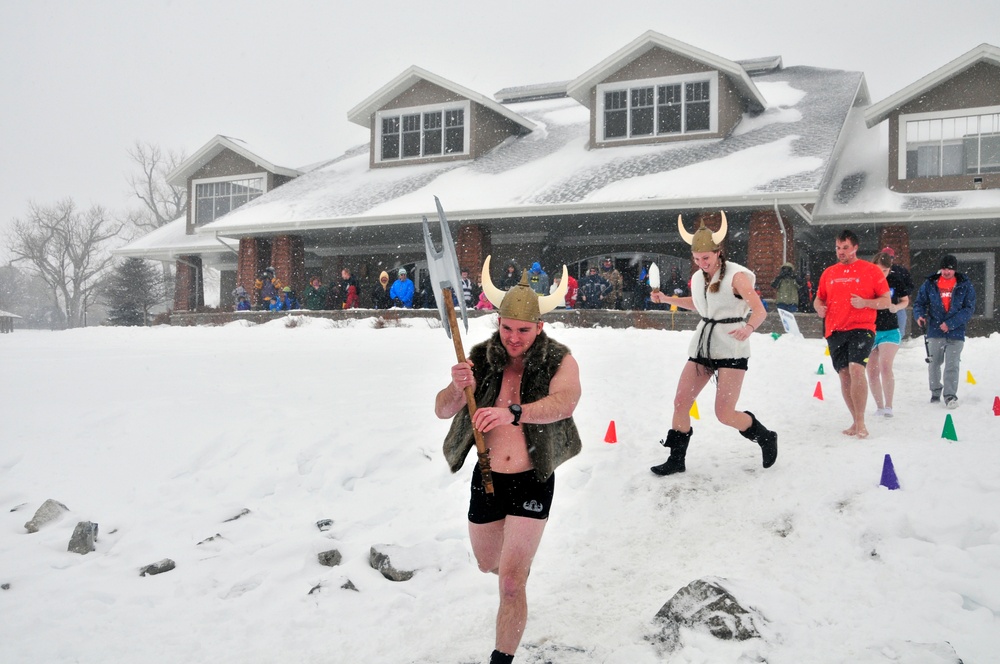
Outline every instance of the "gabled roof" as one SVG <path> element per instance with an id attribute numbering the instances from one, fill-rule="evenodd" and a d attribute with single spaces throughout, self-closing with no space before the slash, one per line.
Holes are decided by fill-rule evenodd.
<path id="1" fill-rule="evenodd" d="M 474 160 L 399 165 L 388 169 L 370 169 L 367 147 L 294 179 L 195 231 L 230 236 L 343 230 L 342 245 L 349 246 L 389 227 L 419 227 L 420 215 L 433 214 L 433 196 L 439 196 L 453 222 L 489 219 L 523 234 L 529 217 L 570 218 L 575 215 L 691 209 L 815 204 L 833 159 L 844 123 L 864 86 L 861 73 L 792 66 L 755 77 L 755 84 L 769 101 L 763 114 L 745 115 L 734 132 L 720 139 L 679 143 L 620 146 L 612 150 L 589 150 L 590 112 L 570 97 L 552 98 L 514 104 L 515 111 L 546 130 L 511 139 Z"/>
<path id="2" fill-rule="evenodd" d="M 369 129 L 372 115 L 378 110 L 420 81 L 423 80 L 445 89 L 493 111 L 530 131 L 536 129 L 535 124 L 518 114 L 485 96 L 434 74 L 417 66 L 412 66 L 357 105 L 348 111 L 348 120 Z"/>
<path id="3" fill-rule="evenodd" d="M 984 43 L 918 80 L 882 101 L 869 107 L 866 112 L 865 119 L 868 127 L 872 127 L 884 121 L 892 112 L 930 90 L 981 62 L 987 62 L 1000 67 L 1000 48 Z"/>
<path id="4" fill-rule="evenodd" d="M 182 187 L 186 186 L 187 179 L 219 154 L 227 149 L 251 161 L 273 174 L 295 177 L 301 175 L 303 171 L 279 166 L 261 157 L 250 149 L 248 145 L 242 140 L 217 134 L 193 155 L 167 175 L 167 183 L 173 186 Z"/>
<path id="5" fill-rule="evenodd" d="M 746 71 L 740 64 L 653 31 L 648 31 L 571 82 L 567 90 L 569 95 L 585 106 L 589 106 L 589 90 L 612 74 L 644 54 L 655 48 L 660 48 L 701 63 L 708 67 L 726 74 L 745 97 L 760 111 L 768 106 L 766 100 L 757 88 Z"/>

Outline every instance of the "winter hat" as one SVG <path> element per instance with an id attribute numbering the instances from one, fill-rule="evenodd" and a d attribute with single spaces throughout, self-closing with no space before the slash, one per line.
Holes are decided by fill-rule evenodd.
<path id="1" fill-rule="evenodd" d="M 407 275 L 407 272 L 405 268 L 400 268 L 397 274 L 401 276 L 403 276 Z"/>
<path id="2" fill-rule="evenodd" d="M 944 255 L 941 259 L 939 267 L 942 269 L 957 270 L 957 258 L 953 255 L 947 254 L 949 255 Z"/>
<path id="3" fill-rule="evenodd" d="M 284 293 L 289 293 L 292 291 L 291 287 L 287 286 L 286 286 L 282 289 Z"/>
<path id="4" fill-rule="evenodd" d="M 536 261 L 532 264 L 531 268 L 531 272 L 537 274 L 541 272 L 542 270 L 540 263 Z"/>
<path id="5" fill-rule="evenodd" d="M 887 246 L 882 249 L 882 253 L 884 253 L 888 255 L 893 258 L 896 256 L 894 249 L 891 247 Z"/>
<path id="6" fill-rule="evenodd" d="M 379 276 L 379 281 L 382 282 L 383 280 L 387 281 L 389 280 L 389 276 L 387 272 L 386 271 L 382 271 Z"/>

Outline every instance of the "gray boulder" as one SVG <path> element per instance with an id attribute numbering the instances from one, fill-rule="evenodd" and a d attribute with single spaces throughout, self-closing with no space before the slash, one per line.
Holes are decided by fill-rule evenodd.
<path id="1" fill-rule="evenodd" d="M 657 613 L 654 620 L 660 625 L 660 631 L 650 639 L 670 652 L 681 646 L 679 630 L 681 626 L 708 633 L 722 640 L 746 640 L 761 637 L 758 626 L 767 622 L 757 611 L 743 607 L 739 602 L 724 586 L 724 579 L 713 578 L 695 580 L 679 590 Z"/>
<path id="2" fill-rule="evenodd" d="M 140 576 L 155 575 L 173 570 L 176 565 L 174 561 L 168 558 L 166 558 L 141 568 L 140 572 Z"/>
<path id="3" fill-rule="evenodd" d="M 370 564 L 372 568 L 377 570 L 387 579 L 398 582 L 410 580 L 416 571 L 412 568 L 406 569 L 401 559 L 405 557 L 404 551 L 401 547 L 390 545 L 377 545 L 370 548 Z M 397 559 L 395 564 L 393 558 Z"/>
<path id="4" fill-rule="evenodd" d="M 33 518 L 24 525 L 29 533 L 35 533 L 44 525 L 60 518 L 70 510 L 62 503 L 52 499 L 47 499 L 36 511 Z"/>
<path id="5" fill-rule="evenodd" d="M 340 565 L 342 558 L 341 554 L 338 550 L 335 549 L 323 552 L 318 554 L 318 560 L 321 565 L 331 567 Z"/>
<path id="6" fill-rule="evenodd" d="M 88 521 L 81 521 L 76 526 L 68 544 L 68 551 L 80 554 L 86 554 L 95 550 L 95 544 L 98 534 L 98 524 Z"/>

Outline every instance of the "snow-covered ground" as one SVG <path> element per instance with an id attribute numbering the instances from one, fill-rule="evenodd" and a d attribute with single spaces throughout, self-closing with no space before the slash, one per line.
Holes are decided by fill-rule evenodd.
<path id="1" fill-rule="evenodd" d="M 255 327 L 107 329 L 40 332 L 19 330 L 0 339 L 0 582 L 0 657 L 4 662 L 423 663 L 484 662 L 493 647 L 497 579 L 478 572 L 469 547 L 465 520 L 471 459 L 458 475 L 449 474 L 439 448 L 448 424 L 433 417 L 433 395 L 447 382 L 454 349 L 437 324 L 417 319 L 399 328 L 292 318 Z M 700 396 L 686 474 L 660 479 L 647 470 L 667 455 L 656 442 L 666 434 L 673 391 L 690 333 L 639 330 L 571 329 L 551 324 L 550 335 L 571 347 L 581 366 L 584 395 L 576 414 L 585 450 L 558 470 L 555 505 L 528 586 L 530 617 L 516 662 L 597 663 L 710 662 L 826 663 L 945 662 L 946 642 L 965 663 L 996 662 L 1000 646 L 1000 438 L 992 401 L 1000 392 L 1000 338 L 970 339 L 965 346 L 958 410 L 929 406 L 923 345 L 909 341 L 897 355 L 895 419 L 868 422 L 873 436 L 863 442 L 840 434 L 850 421 L 822 340 L 757 335 L 740 405 L 781 434 L 777 466 L 761 470 L 757 448 L 713 419 L 714 386 Z M 657 631 L 652 618 L 673 593 L 694 579 L 721 576 L 768 619 L 764 639 L 732 644 L 683 629 L 684 647 L 665 660 L 644 637 Z M 369 566 L 369 550 L 380 543 L 398 545 L 421 567 L 410 582 L 390 582 Z M 64 502 L 71 512 L 31 535 L 23 525 L 48 497 Z M 82 556 L 65 550 L 76 522 L 99 523 L 97 550 Z M 878 486 L 885 454 L 890 454 L 902 488 L 894 492 Z M 465 349 L 489 336 L 493 319 L 478 319 L 465 339 Z M 141 578 L 139 568 L 164 558 L 176 560 L 176 570 Z M 317 554 L 334 548 L 344 556 L 336 568 L 318 565 Z M 950 411 L 958 441 L 941 437 Z M 603 442 L 613 420 L 619 442 Z M 333 519 L 330 531 L 316 528 L 320 519 Z M 826 400 L 813 397 L 819 382 Z"/>

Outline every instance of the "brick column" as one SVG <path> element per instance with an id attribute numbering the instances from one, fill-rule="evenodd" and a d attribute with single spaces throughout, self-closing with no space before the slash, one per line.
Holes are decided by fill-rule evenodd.
<path id="1" fill-rule="evenodd" d="M 752 213 L 749 232 L 747 255 L 747 267 L 755 273 L 757 286 L 764 297 L 769 298 L 776 296 L 770 284 L 777 275 L 783 262 L 795 263 L 794 230 L 789 222 L 784 223 L 785 236 L 782 235 L 782 227 L 773 210 L 757 210 Z M 783 260 L 785 246 L 788 253 Z"/>
<path id="2" fill-rule="evenodd" d="M 272 246 L 271 264 L 275 269 L 275 276 L 283 284 L 291 286 L 297 293 L 301 294 L 306 284 L 305 277 L 304 242 L 300 236 L 282 235 L 274 238 Z"/>
<path id="3" fill-rule="evenodd" d="M 257 303 L 254 288 L 256 277 L 259 272 L 259 246 L 256 238 L 245 237 L 240 239 L 239 246 L 239 253 L 237 265 L 236 286 L 242 286 L 250 298 L 251 306 L 256 307 Z"/>
<path id="4" fill-rule="evenodd" d="M 880 227 L 879 240 L 879 248 L 891 247 L 895 253 L 895 262 L 910 270 L 911 257 L 909 241 L 909 232 L 907 227 L 900 225 L 890 225 Z"/>
<path id="5" fill-rule="evenodd" d="M 175 270 L 175 284 L 174 311 L 193 311 L 204 305 L 203 275 L 201 258 L 197 256 L 182 256 L 177 259 Z"/>
<path id="6" fill-rule="evenodd" d="M 492 250 L 490 232 L 484 225 L 465 225 L 459 228 L 457 242 L 457 255 L 460 269 L 467 269 L 471 278 L 474 282 L 479 274 L 486 256 L 490 254 Z"/>

